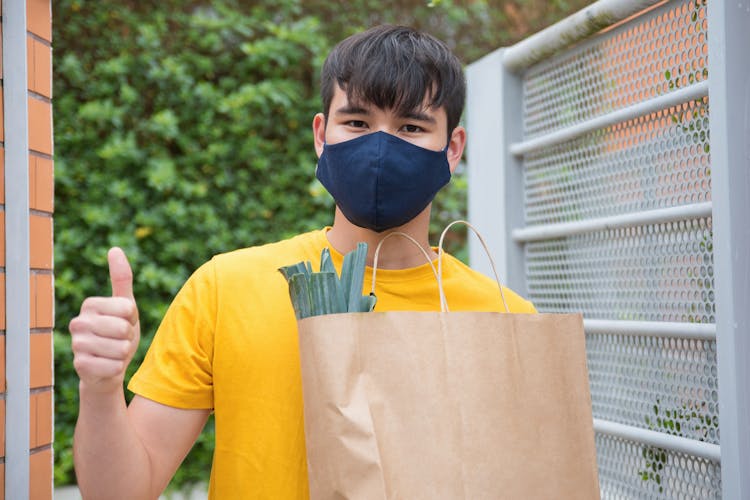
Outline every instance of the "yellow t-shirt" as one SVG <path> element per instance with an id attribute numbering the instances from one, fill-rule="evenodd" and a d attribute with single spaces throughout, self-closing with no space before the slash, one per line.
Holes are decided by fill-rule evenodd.
<path id="1" fill-rule="evenodd" d="M 177 294 L 156 334 L 144 361 L 129 383 L 130 390 L 144 397 L 172 407 L 213 409 L 215 413 L 216 441 L 209 490 L 210 498 L 307 499 L 308 495 L 300 372 L 296 322 L 285 280 L 277 268 L 307 260 L 318 270 L 322 248 L 329 247 L 325 229 L 304 234 L 277 243 L 239 250 L 216 256 L 197 270 Z M 429 265 L 403 270 L 377 270 L 377 310 L 439 310 L 439 300 L 435 278 Z M 446 254 L 443 272 L 445 294 L 451 310 L 503 311 L 496 283 Z M 508 289 L 503 289 L 510 312 L 535 313 L 533 305 Z M 333 262 L 339 271 L 344 257 L 331 248 Z M 367 268 L 363 290 L 370 291 L 372 270 Z"/>

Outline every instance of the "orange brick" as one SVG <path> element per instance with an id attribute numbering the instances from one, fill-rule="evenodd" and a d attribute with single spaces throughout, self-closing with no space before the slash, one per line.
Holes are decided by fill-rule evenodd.
<path id="1" fill-rule="evenodd" d="M 51 85 L 52 79 L 51 75 L 52 53 L 51 47 L 45 43 L 34 39 L 33 47 L 34 53 L 34 86 L 32 90 L 40 94 L 50 98 L 52 97 L 52 90 Z"/>
<path id="2" fill-rule="evenodd" d="M 34 47 L 34 41 L 33 37 L 27 34 L 26 40 L 27 42 L 27 85 L 29 90 L 34 90 L 35 84 L 35 69 L 34 58 L 35 54 Z"/>
<path id="3" fill-rule="evenodd" d="M 32 449 L 37 447 L 36 425 L 38 401 L 35 394 L 31 394 L 29 400 L 29 448 Z"/>
<path id="4" fill-rule="evenodd" d="M 0 418 L 2 419 L 0 423 L 0 453 L 4 457 L 5 451 L 5 400 L 0 400 Z"/>
<path id="5" fill-rule="evenodd" d="M 4 195 L 5 191 L 4 180 L 4 148 L 0 146 L 0 204 L 4 204 Z M 0 55 L 0 62 L 2 58 Z"/>
<path id="6" fill-rule="evenodd" d="M 30 154 L 28 158 L 29 192 L 29 205 L 31 209 L 35 208 L 36 204 L 36 163 L 37 157 Z"/>
<path id="7" fill-rule="evenodd" d="M 52 137 L 52 104 L 33 97 L 28 97 L 28 103 L 29 149 L 39 152 L 51 155 L 53 154 Z"/>
<path id="8" fill-rule="evenodd" d="M 1 120 L 0 121 L 0 141 L 4 141 L 4 119 L 3 119 Z M 4 116 L 3 94 L 4 93 L 0 92 L 0 116 Z"/>
<path id="9" fill-rule="evenodd" d="M 29 500 L 52 500 L 52 449 L 47 449 L 30 455 L 29 480 Z"/>
<path id="10" fill-rule="evenodd" d="M 31 274 L 29 280 L 29 313 L 30 327 L 33 328 L 35 327 L 36 317 L 36 279 L 34 274 Z"/>
<path id="11" fill-rule="evenodd" d="M 45 158 L 36 158 L 36 172 L 35 179 L 36 187 L 34 199 L 35 203 L 31 207 L 41 211 L 52 213 L 54 210 L 54 176 L 53 161 Z"/>
<path id="12" fill-rule="evenodd" d="M 0 392 L 6 392 L 5 361 L 5 335 L 1 335 L 0 338 Z M 0 422 L 0 428 L 4 424 L 5 420 L 3 418 Z M 5 448 L 0 448 L 1 450 Z"/>
<path id="13" fill-rule="evenodd" d="M 53 276 L 50 274 L 37 274 L 35 277 L 35 299 L 36 303 L 35 312 L 35 319 L 32 323 L 32 328 L 52 328 L 54 325 L 54 311 L 53 288 Z"/>
<path id="14" fill-rule="evenodd" d="M 5 267 L 5 213 L 4 211 L 0 213 L 0 267 Z"/>
<path id="15" fill-rule="evenodd" d="M 35 388 L 51 386 L 53 381 L 52 337 L 52 333 L 35 333 L 30 335 L 30 387 Z"/>
<path id="16" fill-rule="evenodd" d="M 5 476 L 4 463 L 0 465 L 0 499 L 4 500 L 5 482 Z M 1 1 L 0 4 L 2 3 Z"/>
<path id="17" fill-rule="evenodd" d="M 30 447 L 31 449 L 52 443 L 52 390 L 48 390 L 33 394 L 30 396 L 30 408 L 34 408 L 30 415 L 31 419 L 30 424 Z"/>
<path id="18" fill-rule="evenodd" d="M 5 275 L 4 271 L 0 273 L 0 330 L 6 330 L 6 324 L 5 295 Z"/>
<path id="19" fill-rule="evenodd" d="M 52 41 L 51 18 L 51 0 L 27 0 L 26 4 L 27 8 L 27 30 L 50 42 Z"/>
<path id="20" fill-rule="evenodd" d="M 30 215 L 30 265 L 32 269 L 52 269 L 53 231 L 52 227 L 53 221 L 51 217 L 40 215 Z"/>

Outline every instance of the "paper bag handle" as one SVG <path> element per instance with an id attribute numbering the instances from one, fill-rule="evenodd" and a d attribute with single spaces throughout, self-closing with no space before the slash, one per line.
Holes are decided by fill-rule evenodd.
<path id="1" fill-rule="evenodd" d="M 379 241 L 374 254 L 372 280 L 371 295 L 375 295 L 376 278 L 378 266 L 379 253 L 384 242 L 389 238 L 393 236 L 401 236 L 406 238 L 412 242 L 421 252 L 432 270 L 438 285 L 441 308 L 441 312 L 447 312 L 447 303 L 445 303 L 445 295 L 442 288 L 442 282 L 441 277 L 435 268 L 429 255 L 419 242 L 411 236 L 402 232 L 396 231 L 388 234 Z"/>
<path id="2" fill-rule="evenodd" d="M 437 282 L 441 311 L 444 312 L 449 312 L 447 301 L 444 291 L 442 276 L 442 258 L 444 253 L 443 244 L 445 236 L 451 227 L 457 224 L 463 224 L 470 228 L 478 238 L 484 249 L 489 259 L 506 313 L 509 311 L 500 280 L 491 254 L 483 238 L 476 228 L 467 221 L 457 220 L 448 224 L 441 234 L 438 246 L 438 268 L 436 270 L 429 255 L 419 242 L 411 236 L 405 233 L 396 231 L 388 234 L 379 241 L 375 251 L 373 265 L 371 294 L 375 295 L 376 278 L 378 266 L 379 253 L 384 242 L 392 236 L 401 236 L 406 238 L 412 242 L 422 253 L 433 272 Z"/>
<path id="3" fill-rule="evenodd" d="M 439 292 L 441 295 L 441 310 L 447 311 L 447 305 L 442 284 L 442 258 L 444 253 L 443 244 L 445 236 L 451 227 L 457 224 L 462 224 L 471 229 L 478 238 L 485 251 L 490 263 L 500 294 L 506 314 L 510 312 L 505 298 L 503 288 L 498 275 L 494 261 L 486 243 L 480 233 L 472 224 L 467 221 L 461 220 L 456 220 L 447 225 L 441 234 L 438 246 L 438 276 Z M 445 303 L 445 309 L 442 308 Z"/>

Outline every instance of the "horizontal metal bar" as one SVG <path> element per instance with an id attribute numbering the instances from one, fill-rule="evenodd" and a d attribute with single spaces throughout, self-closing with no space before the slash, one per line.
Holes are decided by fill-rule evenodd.
<path id="1" fill-rule="evenodd" d="M 508 48 L 504 54 L 503 61 L 504 66 L 511 71 L 518 72 L 563 49 L 597 32 L 629 17 L 653 5 L 660 3 L 660 0 L 599 0 L 572 15 Z"/>
<path id="2" fill-rule="evenodd" d="M 573 139 L 589 132 L 620 123 L 686 102 L 702 98 L 708 95 L 708 79 L 685 87 L 632 105 L 544 135 L 518 143 L 510 144 L 510 152 L 516 156 L 521 156 L 533 151 L 541 149 Z"/>
<path id="3" fill-rule="evenodd" d="M 608 320 L 594 319 L 584 319 L 584 329 L 587 334 L 613 334 L 633 336 L 646 336 L 711 340 L 716 340 L 716 324 L 645 321 Z"/>
<path id="4" fill-rule="evenodd" d="M 703 442 L 650 430 L 594 418 L 594 428 L 596 432 L 634 441 L 657 447 L 706 459 L 715 462 L 721 462 L 720 446 L 715 444 Z"/>
<path id="5" fill-rule="evenodd" d="M 712 213 L 712 201 L 700 203 L 626 214 L 607 217 L 596 218 L 573 222 L 550 224 L 514 229 L 511 234 L 513 239 L 517 242 L 525 242 L 557 238 L 603 230 L 669 222 L 702 217 L 709 217 Z"/>

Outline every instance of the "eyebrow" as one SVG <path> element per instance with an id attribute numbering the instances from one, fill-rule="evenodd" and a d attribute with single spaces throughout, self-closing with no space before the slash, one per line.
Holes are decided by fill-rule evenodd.
<path id="1" fill-rule="evenodd" d="M 432 124 L 436 124 L 436 120 L 433 116 L 421 111 L 413 110 L 408 112 L 403 115 L 403 118 L 406 118 L 421 121 L 427 122 Z"/>
<path id="2" fill-rule="evenodd" d="M 370 115 L 369 109 L 355 105 L 345 105 L 335 110 L 335 115 Z M 413 110 L 402 115 L 402 118 L 417 120 L 433 124 L 437 123 L 436 119 L 432 116 L 421 111 Z"/>
<path id="3" fill-rule="evenodd" d="M 337 109 L 335 112 L 336 115 L 349 114 L 369 115 L 370 113 L 368 109 L 359 106 L 351 105 L 346 105 Z"/>

